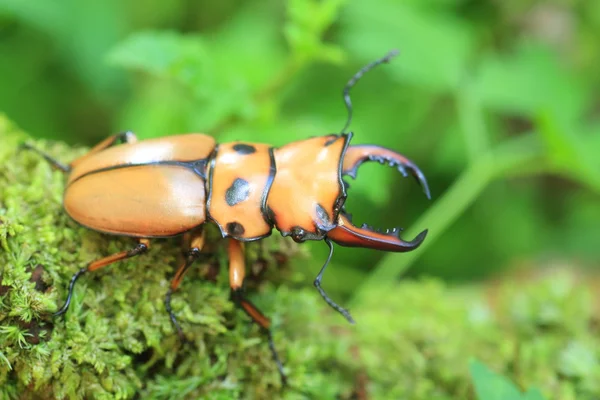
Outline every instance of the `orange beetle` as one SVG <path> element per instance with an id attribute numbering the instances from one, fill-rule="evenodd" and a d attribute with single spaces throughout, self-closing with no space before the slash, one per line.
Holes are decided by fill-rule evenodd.
<path id="1" fill-rule="evenodd" d="M 326 302 L 353 323 L 349 312 L 332 301 L 321 287 L 321 280 L 333 252 L 333 242 L 342 245 L 397 252 L 409 251 L 419 247 L 428 232 L 423 230 L 412 242 L 398 238 L 398 230 L 378 232 L 366 226 L 356 228 L 344 208 L 346 193 L 343 176 L 355 177 L 358 167 L 365 161 L 376 161 L 395 166 L 406 176 L 408 171 L 419 181 L 429 198 L 429 191 L 425 177 L 416 165 L 400 154 L 388 149 L 373 145 L 349 145 L 353 133 L 332 134 L 291 143 L 278 149 L 264 144 L 236 142 L 217 145 L 212 137 L 201 134 L 189 134 L 146 140 L 139 143 L 133 133 L 125 132 L 109 138 L 97 145 L 87 154 L 66 166 L 31 147 L 58 168 L 69 174 L 64 197 L 64 209 L 76 222 L 96 231 L 135 238 L 138 243 L 134 248 L 96 260 L 78 271 L 71 280 L 66 302 L 55 315 L 61 315 L 68 309 L 76 280 L 84 273 L 96 270 L 118 261 L 145 253 L 149 248 L 151 239 L 190 233 L 191 245 L 185 261 L 176 272 L 166 296 L 165 306 L 181 337 L 182 332 L 170 305 L 172 292 L 177 289 L 185 272 L 200 255 L 204 244 L 203 224 L 210 220 L 217 224 L 224 238 L 228 238 L 230 284 L 234 300 L 267 334 L 272 353 L 284 383 L 285 375 L 270 334 L 270 320 L 244 296 L 242 289 L 245 273 L 243 242 L 256 240 L 269 236 L 274 226 L 284 236 L 291 236 L 294 241 L 324 240 L 330 248 L 329 257 L 313 283 Z M 349 90 L 364 73 L 375 66 L 388 61 L 397 53 L 393 52 L 360 70 L 348 83 L 343 92 L 349 116 L 344 131 L 351 121 L 352 110 Z"/>

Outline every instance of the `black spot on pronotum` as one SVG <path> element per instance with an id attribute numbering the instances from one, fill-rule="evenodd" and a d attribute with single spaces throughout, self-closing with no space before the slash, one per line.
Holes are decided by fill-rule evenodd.
<path id="1" fill-rule="evenodd" d="M 239 223 L 237 222 L 229 222 L 231 223 L 227 223 L 226 228 L 228 234 L 232 236 L 238 236 L 242 235 L 245 231 L 244 227 Z"/>
<path id="2" fill-rule="evenodd" d="M 326 147 L 336 142 L 338 138 L 338 136 L 333 136 L 333 137 L 326 141 L 324 145 Z"/>
<path id="3" fill-rule="evenodd" d="M 226 201 L 229 206 L 233 206 L 239 203 L 248 199 L 250 191 L 250 187 L 249 182 L 241 178 L 237 178 L 230 187 L 226 190 L 225 197 Z"/>
<path id="4" fill-rule="evenodd" d="M 256 152 L 256 148 L 254 146 L 246 144 L 240 143 L 233 145 L 233 149 L 239 154 L 247 155 Z"/>

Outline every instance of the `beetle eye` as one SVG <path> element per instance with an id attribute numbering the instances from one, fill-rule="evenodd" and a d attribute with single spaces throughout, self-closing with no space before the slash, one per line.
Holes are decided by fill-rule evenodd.
<path id="1" fill-rule="evenodd" d="M 346 197 L 344 196 L 339 196 L 334 205 L 334 215 L 337 216 L 344 205 L 346 200 Z M 344 182 L 343 180 L 344 184 L 346 184 L 345 180 Z"/>
<path id="2" fill-rule="evenodd" d="M 305 230 L 299 227 L 296 227 L 292 229 L 291 234 L 292 239 L 296 242 L 300 243 L 305 241 L 305 234 L 306 234 Z"/>

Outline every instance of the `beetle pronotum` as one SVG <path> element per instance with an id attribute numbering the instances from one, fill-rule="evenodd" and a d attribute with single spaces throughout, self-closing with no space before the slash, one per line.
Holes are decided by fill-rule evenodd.
<path id="1" fill-rule="evenodd" d="M 124 132 L 110 137 L 92 148 L 89 153 L 65 165 L 29 145 L 24 146 L 39 153 L 47 160 L 68 175 L 64 198 L 65 211 L 77 222 L 91 229 L 108 234 L 132 237 L 138 242 L 133 248 L 99 259 L 80 269 L 71 279 L 66 302 L 54 315 L 64 314 L 69 307 L 75 283 L 80 276 L 118 261 L 137 256 L 149 250 L 152 239 L 169 237 L 186 233 L 192 238 L 185 262 L 178 268 L 165 298 L 165 306 L 178 333 L 183 337 L 181 328 L 171 308 L 171 295 L 179 286 L 185 272 L 200 256 L 205 240 L 202 225 L 209 221 L 215 223 L 228 243 L 230 285 L 233 299 L 267 335 L 272 354 L 284 383 L 286 379 L 281 362 L 273 344 L 269 319 L 245 297 L 242 289 L 245 273 L 243 243 L 268 237 L 274 228 L 298 242 L 323 239 L 329 248 L 329 256 L 313 283 L 325 301 L 349 321 L 354 322 L 349 312 L 331 300 L 321 286 L 322 277 L 333 254 L 333 244 L 397 252 L 411 251 L 419 246 L 426 236 L 426 229 L 411 241 L 400 240 L 397 229 L 380 233 L 366 226 L 355 227 L 343 206 L 347 196 L 343 176 L 355 177 L 360 164 L 370 160 L 395 166 L 405 176 L 412 173 L 430 198 L 427 181 L 417 166 L 401 154 L 376 145 L 350 145 L 352 132 L 344 133 L 351 123 L 352 109 L 349 91 L 365 73 L 376 66 L 389 61 L 398 52 L 394 51 L 360 69 L 349 81 L 342 92 L 349 116 L 340 134 L 332 134 L 299 141 L 277 148 L 264 144 L 234 142 L 217 145 L 212 137 L 202 134 L 189 134 L 139 141 L 132 132 Z"/>

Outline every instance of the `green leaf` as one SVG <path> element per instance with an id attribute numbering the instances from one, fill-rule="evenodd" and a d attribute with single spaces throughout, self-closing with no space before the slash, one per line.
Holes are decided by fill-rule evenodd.
<path id="1" fill-rule="evenodd" d="M 478 400 L 522 400 L 521 392 L 506 378 L 492 371 L 486 366 L 478 361 L 475 360 L 470 363 L 470 370 Z"/>
<path id="2" fill-rule="evenodd" d="M 214 66 L 211 62 L 210 55 L 202 39 L 198 36 L 193 35 L 185 36 L 172 32 L 147 31 L 134 34 L 129 37 L 110 51 L 107 57 L 109 63 L 127 68 L 139 70 L 160 76 L 174 79 L 190 88 L 195 90 L 201 88 L 196 94 L 211 95 L 211 79 L 215 74 Z"/>
<path id="3" fill-rule="evenodd" d="M 542 394 L 538 389 L 534 388 L 532 388 L 527 391 L 522 399 L 525 400 L 545 400 L 544 396 Z"/>
<path id="4" fill-rule="evenodd" d="M 0 361 L 4 363 L 8 369 L 8 370 L 12 370 L 12 367 L 10 362 L 6 356 L 4 355 L 2 351 L 0 351 Z"/>
<path id="5" fill-rule="evenodd" d="M 531 43 L 524 43 L 517 48 L 514 53 L 507 56 L 501 56 L 497 54 L 490 54 L 483 60 L 477 75 L 477 84 L 482 102 L 487 106 L 496 110 L 524 115 L 530 115 L 542 109 L 549 109 L 561 116 L 572 120 L 581 114 L 587 104 L 587 94 L 574 75 L 567 70 L 561 67 L 556 55 L 542 45 Z"/>
<path id="6" fill-rule="evenodd" d="M 345 10 L 343 23 L 353 28 L 342 31 L 343 42 L 353 53 L 353 59 L 366 59 L 371 60 L 380 57 L 394 47 L 400 50 L 399 63 L 389 70 L 402 80 L 425 88 L 441 91 L 456 87 L 462 78 L 473 46 L 473 41 L 468 28 L 463 21 L 444 14 L 429 12 L 402 2 L 387 0 L 374 7 L 369 2 L 352 2 Z"/>
<path id="7" fill-rule="evenodd" d="M 324 33 L 336 20 L 338 16 L 339 10 L 346 0 L 328 0 L 324 1 L 308 0 L 288 0 L 287 10 L 288 20 L 284 28 L 284 33 L 296 59 L 303 63 L 316 59 L 337 63 L 343 61 L 343 53 L 341 49 L 334 45 L 323 43 L 322 37 Z"/>
<path id="8" fill-rule="evenodd" d="M 550 159 L 559 173 L 570 176 L 574 180 L 579 181 L 600 194 L 600 165 L 597 154 L 600 147 L 598 141 L 589 140 L 597 135 L 593 128 L 589 129 L 580 128 L 577 123 L 572 123 L 568 120 L 548 111 L 542 111 L 537 117 L 537 123 L 540 134 L 544 141 Z"/>
<path id="9" fill-rule="evenodd" d="M 582 379 L 588 377 L 593 377 L 593 372 L 598 364 L 598 360 L 595 354 L 594 347 L 579 341 L 571 341 L 561 353 L 559 357 L 558 369 L 561 375 L 574 379 Z"/>
<path id="10" fill-rule="evenodd" d="M 475 387 L 475 391 L 479 400 L 544 400 L 543 396 L 539 390 L 535 388 L 530 389 L 524 394 L 507 378 L 494 372 L 482 363 L 476 360 L 472 360 L 470 364 L 470 370 L 473 381 Z"/>

